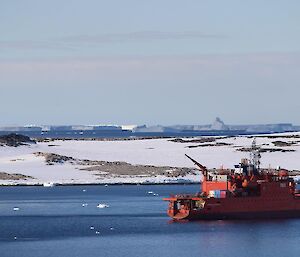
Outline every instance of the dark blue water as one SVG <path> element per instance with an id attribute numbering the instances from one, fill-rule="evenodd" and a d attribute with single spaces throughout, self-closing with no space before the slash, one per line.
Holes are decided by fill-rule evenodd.
<path id="1" fill-rule="evenodd" d="M 196 131 L 190 131 L 168 132 L 135 132 L 123 130 L 110 131 L 96 130 L 89 130 L 85 131 L 75 130 L 61 130 L 57 131 L 52 131 L 43 132 L 39 131 L 0 131 L 0 135 L 6 135 L 12 133 L 22 134 L 34 138 L 67 138 L 71 139 L 90 138 L 128 138 L 135 137 L 133 138 L 154 137 L 183 137 L 206 136 L 227 136 L 246 135 L 250 135 L 254 133 L 243 130 L 218 130 Z M 266 130 L 265 132 L 257 132 L 254 134 L 267 134 L 271 132 Z"/>
<path id="2" fill-rule="evenodd" d="M 300 256 L 300 219 L 284 220 L 244 221 L 172 222 L 165 214 L 167 203 L 162 201 L 163 197 L 173 193 L 198 191 L 198 185 L 187 185 L 149 186 L 81 186 L 45 188 L 41 187 L 0 187 L 0 256 L 31 256 L 39 257 L 44 256 L 70 257 L 83 256 L 87 257 L 94 256 L 140 256 L 192 256 L 226 256 L 252 257 L 257 256 Z M 103 209 L 96 208 L 98 203 L 106 203 L 111 207 Z M 148 195 L 148 190 L 159 194 L 159 196 Z M 19 207 L 19 211 L 14 211 L 13 207 Z M 81 204 L 87 204 L 84 208 Z"/>

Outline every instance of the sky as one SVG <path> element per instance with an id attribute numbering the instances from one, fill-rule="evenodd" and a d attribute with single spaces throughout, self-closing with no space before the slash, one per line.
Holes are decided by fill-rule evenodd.
<path id="1" fill-rule="evenodd" d="M 300 0 L 185 0 L 108 0 L 66 0 L 0 0 L 0 125 L 55 124 L 160 124 L 164 125 L 183 124 L 209 124 L 219 115 L 227 124 L 248 124 L 289 122 L 300 125 L 300 117 L 298 113 L 300 106 Z"/>

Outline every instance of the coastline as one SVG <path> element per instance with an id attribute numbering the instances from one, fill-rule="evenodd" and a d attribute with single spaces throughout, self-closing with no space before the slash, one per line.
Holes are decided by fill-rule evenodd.
<path id="1" fill-rule="evenodd" d="M 249 154 L 248 149 L 253 139 L 254 135 L 230 137 L 226 136 L 204 137 L 157 138 L 127 139 L 88 140 L 84 139 L 53 139 L 38 141 L 34 144 L 21 145 L 16 147 L 0 146 L 0 186 L 41 186 L 45 183 L 53 183 L 60 186 L 67 185 L 156 185 L 183 184 L 199 184 L 201 180 L 201 174 L 185 156 L 186 153 L 191 156 L 210 169 L 231 169 L 243 158 L 247 158 Z M 257 135 L 256 139 L 262 150 L 262 168 L 272 168 L 281 167 L 298 173 L 300 169 L 300 150 L 300 133 L 291 133 Z"/>
<path id="2" fill-rule="evenodd" d="M 113 183 L 109 184 L 99 183 L 68 183 L 56 184 L 52 187 L 56 187 L 75 186 L 102 186 L 106 187 L 115 186 L 149 186 L 158 185 L 162 186 L 173 185 L 201 185 L 201 182 L 171 182 L 167 183 Z M 21 184 L 1 184 L 0 187 L 43 187 L 48 188 L 44 186 L 45 185 L 39 183 L 35 184 L 29 184 L 23 183 L 25 184 L 19 183 Z"/>

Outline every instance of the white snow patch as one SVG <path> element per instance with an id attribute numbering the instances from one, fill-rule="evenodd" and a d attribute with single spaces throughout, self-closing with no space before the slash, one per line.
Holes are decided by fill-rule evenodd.
<path id="1" fill-rule="evenodd" d="M 159 139 L 119 141 L 85 141 L 75 140 L 65 141 L 59 140 L 50 143 L 58 146 L 49 147 L 47 142 L 34 145 L 15 147 L 0 147 L 0 171 L 10 173 L 19 173 L 33 177 L 36 179 L 17 180 L 0 180 L 0 184 L 32 184 L 55 183 L 59 184 L 90 183 L 100 183 L 104 184 L 117 183 L 172 183 L 188 181 L 198 182 L 200 179 L 200 172 L 195 175 L 188 175 L 184 177 L 174 178 L 163 176 L 107 176 L 107 174 L 80 170 L 78 165 L 73 165 L 68 163 L 51 165 L 46 165 L 43 157 L 38 157 L 33 154 L 35 152 L 43 152 L 54 153 L 81 159 L 109 161 L 124 161 L 133 164 L 163 166 L 186 167 L 194 168 L 193 163 L 185 157 L 186 153 L 204 165 L 209 168 L 233 168 L 234 164 L 239 163 L 241 158 L 249 157 L 249 153 L 236 151 L 238 147 L 250 147 L 253 139 L 246 136 L 240 136 L 220 139 L 216 142 L 222 142 L 234 145 L 187 148 L 187 146 L 200 144 L 188 142 L 186 143 L 180 143 L 170 142 L 169 139 Z M 278 166 L 289 169 L 296 169 L 300 170 L 300 157 L 299 144 L 286 147 L 279 147 L 285 149 L 293 149 L 297 151 L 281 153 L 283 152 L 263 153 L 261 161 L 263 167 L 268 167 L 270 166 L 274 168 Z M 256 137 L 257 144 L 267 148 L 277 148 L 271 143 L 274 141 L 299 141 L 300 139 L 286 138 L 268 138 Z M 299 131 L 298 133 L 283 133 L 282 136 L 293 134 L 300 135 Z"/>

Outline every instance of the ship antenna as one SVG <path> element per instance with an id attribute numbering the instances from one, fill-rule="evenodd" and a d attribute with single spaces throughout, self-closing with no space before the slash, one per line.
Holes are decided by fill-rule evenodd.
<path id="1" fill-rule="evenodd" d="M 257 146 L 256 142 L 256 138 L 254 138 L 252 144 L 250 155 L 250 162 L 253 166 L 254 169 L 259 172 L 260 170 L 260 161 L 261 157 L 260 152 L 260 147 Z"/>

